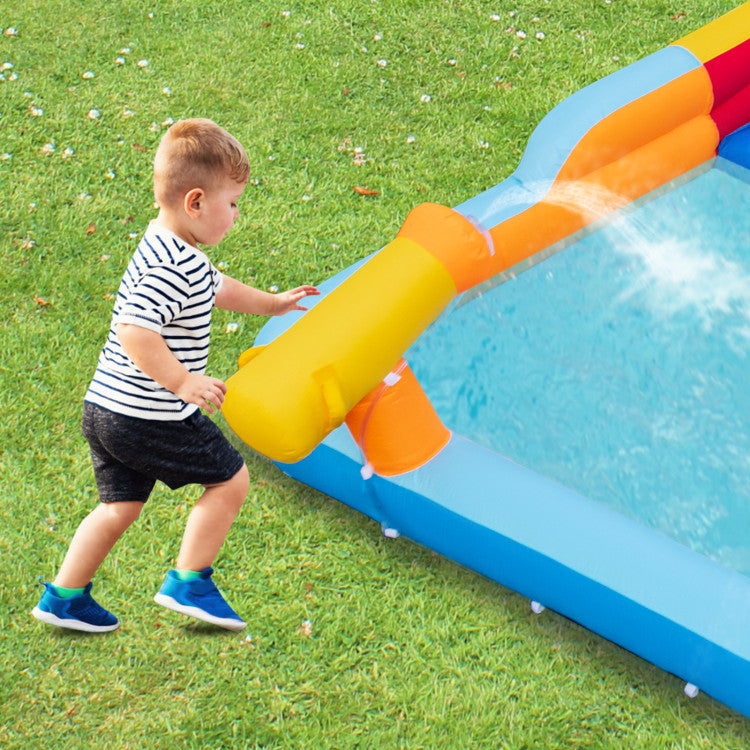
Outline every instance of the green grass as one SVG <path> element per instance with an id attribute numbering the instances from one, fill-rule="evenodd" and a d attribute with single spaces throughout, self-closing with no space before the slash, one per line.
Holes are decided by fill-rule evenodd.
<path id="1" fill-rule="evenodd" d="M 0 64 L 10 62 L 0 89 L 0 248 L 3 272 L 0 276 L 0 561 L 0 743 L 9 747 L 204 748 L 747 748 L 750 744 L 749 721 L 703 695 L 690 702 L 677 679 L 551 612 L 535 618 L 523 598 L 404 539 L 387 542 L 374 522 L 282 475 L 272 464 L 247 453 L 254 484 L 217 564 L 219 583 L 248 622 L 248 638 L 188 623 L 150 601 L 177 550 L 183 523 L 197 490 L 156 492 L 143 515 L 107 559 L 95 582 L 99 599 L 121 617 L 122 628 L 103 638 L 51 630 L 28 616 L 40 593 L 36 577 L 52 578 L 77 524 L 96 500 L 85 443 L 79 433 L 80 403 L 109 323 L 111 299 L 138 234 L 154 214 L 149 177 L 153 152 L 168 118 L 207 115 L 233 131 L 247 147 L 254 169 L 239 225 L 212 257 L 232 274 L 262 288 L 320 281 L 388 242 L 411 207 L 424 199 L 454 205 L 500 181 L 514 169 L 533 127 L 556 102 L 585 85 L 661 47 L 735 6 L 734 0 L 678 4 L 653 0 L 520 0 L 514 3 L 463 2 L 331 1 L 325 4 L 221 1 L 211 3 L 26 0 L 0 10 L 0 28 L 16 27 L 17 36 L 0 35 Z M 225 378 L 264 321 L 244 318 L 237 333 L 225 332 L 230 313 L 216 313 L 210 372 Z M 379 191 L 377 197 L 358 196 L 354 184 Z M 526 41 L 505 30 L 510 26 L 528 31 Z M 304 620 L 312 623 L 312 635 L 299 634 Z"/>

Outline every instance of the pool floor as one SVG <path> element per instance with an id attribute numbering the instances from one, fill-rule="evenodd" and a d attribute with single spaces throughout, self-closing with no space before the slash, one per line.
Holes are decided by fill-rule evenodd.
<path id="1" fill-rule="evenodd" d="M 750 381 L 747 374 L 750 343 L 750 171 L 719 158 L 710 169 L 699 169 L 671 189 L 633 207 L 607 224 L 503 283 L 471 294 L 435 323 L 405 355 L 445 424 L 455 431 L 628 516 L 743 574 L 750 575 Z"/>

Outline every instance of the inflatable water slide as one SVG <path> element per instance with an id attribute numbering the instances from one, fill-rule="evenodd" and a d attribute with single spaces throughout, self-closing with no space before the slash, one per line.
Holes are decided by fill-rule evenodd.
<path id="1" fill-rule="evenodd" d="M 459 433 L 439 416 L 429 392 L 407 362 L 410 350 L 437 318 L 464 296 L 499 278 L 514 278 L 519 286 L 531 266 L 543 268 L 552 252 L 565 256 L 569 243 L 619 211 L 641 204 L 721 162 L 739 171 L 750 169 L 750 2 L 669 46 L 577 92 L 556 106 L 534 130 L 519 166 L 507 179 L 453 209 L 428 202 L 413 208 L 393 242 L 324 283 L 308 311 L 270 320 L 229 381 L 223 412 L 230 427 L 247 445 L 275 461 L 284 472 L 377 520 L 388 537 L 405 536 L 530 598 L 536 611 L 547 606 L 684 680 L 688 694 L 699 689 L 750 717 L 750 577 L 734 569 L 503 454 Z M 503 411 L 490 417 L 501 424 Z"/>

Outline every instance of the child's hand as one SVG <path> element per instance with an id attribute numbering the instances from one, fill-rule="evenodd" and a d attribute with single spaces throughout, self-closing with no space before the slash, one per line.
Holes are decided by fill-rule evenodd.
<path id="1" fill-rule="evenodd" d="M 185 402 L 195 404 L 213 414 L 215 408 L 220 411 L 227 389 L 226 384 L 219 379 L 194 373 L 189 373 L 181 384 L 175 391 L 175 395 Z"/>
<path id="2" fill-rule="evenodd" d="M 275 295 L 278 306 L 278 310 L 273 314 L 280 315 L 293 310 L 298 310 L 303 311 L 309 309 L 297 303 L 306 296 L 320 294 L 316 287 L 308 285 L 304 285 L 294 289 Z"/>

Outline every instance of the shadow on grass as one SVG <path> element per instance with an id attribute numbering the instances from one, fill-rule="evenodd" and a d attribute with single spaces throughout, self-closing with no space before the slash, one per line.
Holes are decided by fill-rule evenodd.
<path id="1" fill-rule="evenodd" d="M 205 637 L 230 636 L 237 636 L 241 631 L 232 631 L 222 627 L 203 622 L 189 622 L 181 625 L 174 626 L 175 630 L 180 631 L 187 635 L 197 635 Z"/>

